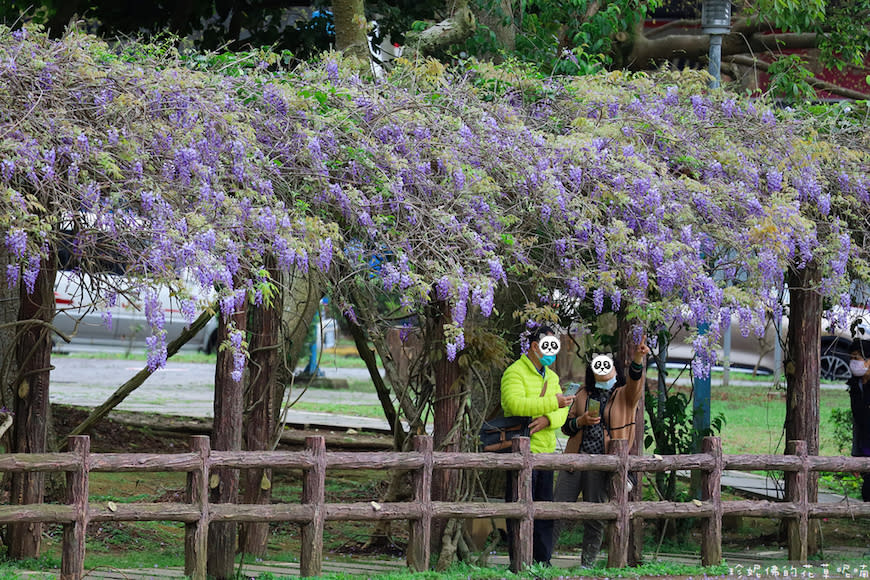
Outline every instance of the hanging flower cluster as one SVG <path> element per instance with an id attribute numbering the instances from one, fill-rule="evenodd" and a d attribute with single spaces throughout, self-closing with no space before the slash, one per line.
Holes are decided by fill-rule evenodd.
<path id="1" fill-rule="evenodd" d="M 98 294 L 137 293 L 145 298 L 144 310 L 153 335 L 148 338 L 149 366 L 154 369 L 166 363 L 164 305 L 159 303 L 156 287 L 169 284 L 178 296 L 188 320 L 206 303 L 195 304 L 194 297 L 212 298 L 217 289 L 223 316 L 229 315 L 249 293 L 266 253 L 275 249 L 282 261 L 308 267 L 308 256 L 327 268 L 332 251 L 327 241 L 334 230 L 286 205 L 273 189 L 284 179 L 270 151 L 261 145 L 253 131 L 254 121 L 238 94 L 248 80 L 191 71 L 174 61 L 156 62 L 143 55 L 128 64 L 93 37 L 71 33 L 58 42 L 24 28 L 13 33 L 0 29 L 0 186 L 6 247 L 18 262 L 5 273 L 8 284 L 16 284 L 20 274 L 29 290 L 50 251 L 69 257 L 62 267 L 88 275 L 99 284 Z M 237 373 L 241 375 L 242 358 L 237 360 Z"/>

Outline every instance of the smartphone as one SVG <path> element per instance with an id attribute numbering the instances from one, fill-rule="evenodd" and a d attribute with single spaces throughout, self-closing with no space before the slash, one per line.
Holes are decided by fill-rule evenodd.
<path id="1" fill-rule="evenodd" d="M 568 396 L 574 396 L 579 390 L 581 386 L 579 383 L 572 383 L 565 384 L 563 391 L 563 395 Z"/>
<path id="2" fill-rule="evenodd" d="M 588 399 L 587 411 L 591 417 L 598 417 L 600 410 L 600 402 L 593 399 Z"/>

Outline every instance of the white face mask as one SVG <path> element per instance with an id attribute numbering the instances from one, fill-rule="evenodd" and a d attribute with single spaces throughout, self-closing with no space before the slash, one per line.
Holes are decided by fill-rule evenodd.
<path id="1" fill-rule="evenodd" d="M 867 367 L 865 361 L 856 359 L 852 359 L 854 360 L 850 360 L 850 370 L 853 376 L 858 377 L 863 377 L 867 372 Z"/>

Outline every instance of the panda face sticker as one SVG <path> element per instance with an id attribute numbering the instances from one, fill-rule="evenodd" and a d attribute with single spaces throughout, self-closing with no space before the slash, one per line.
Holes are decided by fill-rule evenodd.
<path id="1" fill-rule="evenodd" d="M 545 336 L 540 339 L 539 346 L 544 356 L 553 356 L 557 355 L 561 347 L 560 340 L 554 336 Z"/>
<path id="2" fill-rule="evenodd" d="M 608 374 L 615 369 L 613 361 L 609 356 L 601 355 L 594 357 L 591 363 L 592 370 L 595 375 L 603 376 Z"/>

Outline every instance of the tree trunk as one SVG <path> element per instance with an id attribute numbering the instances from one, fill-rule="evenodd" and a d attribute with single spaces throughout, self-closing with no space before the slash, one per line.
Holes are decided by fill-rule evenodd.
<path id="1" fill-rule="evenodd" d="M 516 51 L 516 26 L 513 13 L 512 0 L 501 0 L 493 4 L 489 9 L 480 11 L 477 15 L 481 24 L 490 29 L 495 36 L 498 46 L 506 52 L 510 53 Z M 493 54 L 488 56 L 495 62 L 502 62 L 503 59 L 500 54 Z"/>
<path id="2" fill-rule="evenodd" d="M 450 321 L 449 303 L 442 301 L 434 305 L 434 322 L 436 326 L 434 346 L 441 355 L 435 362 L 434 441 L 434 450 L 439 451 L 453 452 L 458 450 L 458 436 L 462 430 L 457 430 L 450 436 L 450 432 L 459 418 L 457 416 L 460 408 L 459 377 L 459 366 L 456 360 L 451 361 L 446 358 L 444 325 Z M 458 490 L 460 472 L 456 470 L 443 469 L 434 471 L 432 477 L 432 501 L 452 501 L 454 495 Z M 432 539 L 437 553 L 447 520 L 440 519 L 433 521 Z"/>
<path id="3" fill-rule="evenodd" d="M 627 375 L 634 348 L 631 330 L 631 322 L 626 317 L 623 310 L 617 314 L 617 357 L 616 361 Z M 635 518 L 630 521 L 628 562 L 630 566 L 637 566 L 642 563 L 643 543 L 643 519 Z M 636 410 L 634 440 L 629 442 L 629 455 L 643 455 L 644 447 L 645 388 L 643 389 Z M 637 473 L 637 484 L 629 494 L 629 501 L 642 501 L 643 484 L 642 473 Z"/>
<path id="4" fill-rule="evenodd" d="M 369 60 L 369 53 L 367 31 L 367 22 L 365 14 L 364 0 L 333 0 L 333 15 L 335 24 L 336 44 L 336 49 L 365 61 Z"/>
<path id="5" fill-rule="evenodd" d="M 56 271 L 56 264 L 53 254 L 49 259 L 42 261 L 40 271 L 36 279 L 33 293 L 28 295 L 23 280 L 20 284 L 20 306 L 18 318 L 20 322 L 32 320 L 47 323 L 22 326 L 16 349 L 17 366 L 19 371 L 13 384 L 15 421 L 13 428 L 13 442 L 12 451 L 16 453 L 40 453 L 48 451 L 46 446 L 48 427 L 50 362 L 51 352 L 51 331 L 47 325 L 52 322 L 55 311 L 54 286 Z M 9 525 L 9 543 L 8 554 L 11 559 L 39 558 L 42 524 L 35 523 Z M 13 474 L 10 496 L 10 504 L 17 505 L 42 503 L 44 492 L 44 473 L 26 472 Z"/>
<path id="6" fill-rule="evenodd" d="M 280 275 L 282 292 L 281 330 L 280 351 L 279 359 L 281 363 L 277 370 L 276 378 L 277 382 L 272 409 L 275 414 L 275 428 L 280 431 L 282 427 L 279 422 L 286 386 L 292 383 L 294 371 L 302 354 L 308 332 L 319 306 L 321 291 L 320 279 L 311 271 L 305 274 L 298 272 Z M 281 433 L 274 432 L 273 447 L 277 442 Z"/>
<path id="7" fill-rule="evenodd" d="M 409 31 L 406 35 L 406 50 L 410 60 L 414 60 L 417 55 L 428 56 L 449 45 L 459 43 L 470 37 L 476 29 L 477 19 L 468 7 L 467 0 L 457 0 L 452 4 L 453 11 L 450 17 L 422 31 Z"/>
<path id="8" fill-rule="evenodd" d="M 278 413 L 273 407 L 275 400 L 281 304 L 279 299 L 270 304 L 264 303 L 251 309 L 250 324 L 250 359 L 248 378 L 248 388 L 245 394 L 244 437 L 246 450 L 271 450 L 273 434 Z M 245 472 L 244 504 L 269 504 L 271 500 L 271 489 L 272 473 L 270 469 L 250 469 Z M 265 556 L 269 531 L 269 522 L 251 522 L 242 525 L 240 543 L 243 553 L 258 556 Z M 276 280 L 277 272 L 270 263 L 270 276 Z"/>
<path id="9" fill-rule="evenodd" d="M 787 404 L 785 424 L 786 441 L 799 440 L 806 441 L 808 455 L 819 455 L 820 343 L 822 309 L 822 300 L 818 290 L 820 274 L 816 262 L 810 262 L 804 270 L 789 270 L 788 282 L 790 295 L 789 322 L 785 370 L 787 385 Z M 818 495 L 818 473 L 810 473 L 807 481 L 809 502 L 816 502 Z M 808 555 L 812 556 L 818 552 L 818 539 L 815 533 L 810 533 L 808 545 Z"/>
<path id="10" fill-rule="evenodd" d="M 15 353 L 16 337 L 19 327 L 14 324 L 18 319 L 20 303 L 19 290 L 17 286 L 10 287 L 5 280 L 0 279 L 0 406 L 11 410 L 14 406 L 14 390 L 12 385 L 17 369 Z M 0 273 L 5 274 L 8 265 L 13 262 L 5 244 L 1 244 L 0 249 Z"/>
<path id="11" fill-rule="evenodd" d="M 212 448 L 217 451 L 241 451 L 242 435 L 242 381 L 235 382 L 231 376 L 233 369 L 233 352 L 229 349 L 218 349 L 215 374 L 214 423 L 212 438 Z M 234 559 L 236 551 L 237 524 L 233 522 L 215 522 L 209 525 L 208 556 L 207 568 L 209 576 L 219 580 L 232 578 L 234 574 Z M 238 503 L 239 478 L 238 469 L 215 468 L 210 477 L 210 503 Z M 244 332 L 246 328 L 246 302 L 231 317 L 240 331 Z M 229 339 L 228 322 L 222 315 L 218 329 L 218 345 Z"/>

